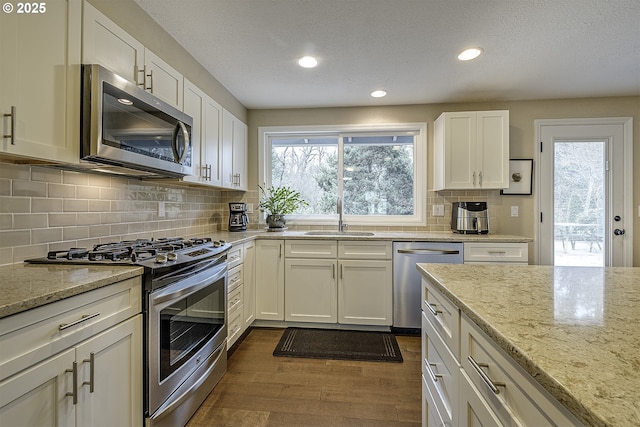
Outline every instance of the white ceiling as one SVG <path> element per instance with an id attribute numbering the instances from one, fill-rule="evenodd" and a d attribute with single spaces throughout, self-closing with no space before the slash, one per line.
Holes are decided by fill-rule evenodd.
<path id="1" fill-rule="evenodd" d="M 386 105 L 481 101 L 640 95 L 640 1 L 636 0 L 180 0 L 134 0 L 164 28 L 237 98 L 248 108 L 265 108 Z M 464 63 L 455 58 L 462 49 L 477 46 L 484 48 L 484 54 L 475 60 Z M 315 69 L 301 69 L 296 60 L 303 55 L 315 55 L 320 63 Z M 388 90 L 386 98 L 374 99 L 368 95 L 375 89 Z"/>

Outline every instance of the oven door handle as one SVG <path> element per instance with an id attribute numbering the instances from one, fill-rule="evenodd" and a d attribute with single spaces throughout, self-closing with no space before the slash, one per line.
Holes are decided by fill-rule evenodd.
<path id="1" fill-rule="evenodd" d="M 167 301 L 175 300 L 205 288 L 226 275 L 227 268 L 226 264 L 216 270 L 205 275 L 204 278 L 196 283 L 188 285 L 180 285 L 181 282 L 175 283 L 162 290 L 157 293 L 151 293 L 151 301 L 153 305 L 157 305 Z"/>
<path id="2" fill-rule="evenodd" d="M 172 412 L 186 400 L 190 397 L 194 390 L 196 390 L 208 379 L 212 372 L 216 367 L 222 355 L 227 354 L 223 351 L 226 345 L 221 345 L 217 351 L 217 355 L 213 355 L 210 357 L 215 357 L 215 361 L 211 365 L 192 386 L 179 396 L 174 399 L 171 399 L 172 402 L 166 403 L 157 410 L 155 414 L 149 418 L 156 421 L 162 418 L 167 414 Z"/>

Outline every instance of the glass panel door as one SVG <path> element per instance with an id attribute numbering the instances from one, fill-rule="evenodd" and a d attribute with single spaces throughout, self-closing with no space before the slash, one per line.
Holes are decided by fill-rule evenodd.
<path id="1" fill-rule="evenodd" d="M 605 189 L 605 141 L 555 141 L 554 148 L 554 266 L 605 266 L 605 214 L 606 210 Z"/>

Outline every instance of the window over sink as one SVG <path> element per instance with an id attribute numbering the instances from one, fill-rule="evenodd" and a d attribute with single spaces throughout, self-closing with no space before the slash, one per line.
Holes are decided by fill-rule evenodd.
<path id="1" fill-rule="evenodd" d="M 309 204 L 287 218 L 291 223 L 321 225 L 334 224 L 337 220 L 337 199 L 343 199 L 343 221 L 353 225 L 423 225 L 426 212 L 426 123 L 401 124 L 356 126 L 272 127 L 259 128 L 260 180 L 267 186 L 287 186 L 299 191 Z"/>

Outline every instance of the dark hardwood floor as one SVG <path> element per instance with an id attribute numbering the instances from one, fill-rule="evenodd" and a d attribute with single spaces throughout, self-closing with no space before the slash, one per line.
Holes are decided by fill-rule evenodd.
<path id="1" fill-rule="evenodd" d="M 404 363 L 364 362 L 274 357 L 272 353 L 282 334 L 283 329 L 272 329 L 254 328 L 229 357 L 227 373 L 188 423 L 186 427 L 233 426 L 262 427 L 267 426 L 302 426 L 307 427 L 364 426 L 371 427 L 420 426 L 421 420 L 421 349 L 419 336 L 398 336 L 397 340 L 404 359 Z"/>

